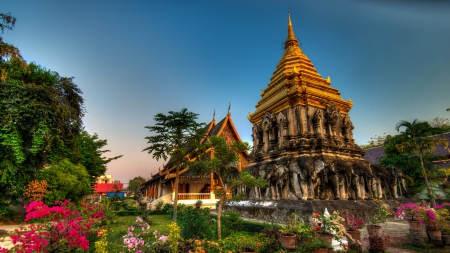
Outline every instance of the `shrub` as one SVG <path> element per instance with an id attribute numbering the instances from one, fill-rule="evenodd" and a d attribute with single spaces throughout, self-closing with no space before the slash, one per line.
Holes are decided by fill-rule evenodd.
<path id="1" fill-rule="evenodd" d="M 24 190 L 23 195 L 25 197 L 30 201 L 41 201 L 48 192 L 47 187 L 48 185 L 46 180 L 32 180 L 28 185 L 26 189 Z"/>
<path id="2" fill-rule="evenodd" d="M 214 237 L 214 229 L 215 227 L 213 221 L 210 216 L 209 209 L 197 209 L 190 206 L 188 207 L 181 205 L 178 208 L 177 222 L 181 229 L 181 237 L 187 239 L 195 238 L 196 239 L 210 239 Z"/>
<path id="3" fill-rule="evenodd" d="M 222 235 L 223 237 L 227 237 L 229 235 L 234 232 L 241 231 L 243 230 L 243 221 L 239 214 L 235 212 L 231 211 L 232 212 L 227 212 L 223 213 L 221 217 L 222 225 Z"/>
<path id="4" fill-rule="evenodd" d="M 282 247 L 279 237 L 280 239 L 280 234 L 281 234 L 278 228 L 274 227 L 269 227 L 271 228 L 265 228 L 261 233 L 261 246 L 260 253 L 267 253 L 278 252 L 277 250 L 281 248 Z"/>
<path id="5" fill-rule="evenodd" d="M 201 200 L 197 200 L 195 204 L 195 206 L 197 209 L 201 208 L 203 202 Z"/>

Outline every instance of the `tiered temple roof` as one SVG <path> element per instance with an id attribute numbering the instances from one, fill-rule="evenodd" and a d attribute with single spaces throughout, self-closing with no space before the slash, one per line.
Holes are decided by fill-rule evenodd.
<path id="1" fill-rule="evenodd" d="M 270 81 L 267 88 L 261 91 L 261 100 L 256 104 L 256 109 L 253 113 L 249 113 L 248 118 L 253 124 L 260 122 L 264 114 L 268 111 L 274 114 L 279 112 L 289 107 L 293 107 L 297 105 L 310 105 L 320 108 L 324 108 L 330 104 L 334 104 L 339 111 L 343 114 L 348 114 L 353 104 L 352 100 L 346 101 L 340 97 L 340 92 L 336 89 L 330 86 L 331 84 L 330 78 L 324 78 L 319 74 L 310 60 L 303 52 L 299 46 L 298 39 L 295 37 L 290 15 L 288 17 L 288 29 L 284 52 Z"/>

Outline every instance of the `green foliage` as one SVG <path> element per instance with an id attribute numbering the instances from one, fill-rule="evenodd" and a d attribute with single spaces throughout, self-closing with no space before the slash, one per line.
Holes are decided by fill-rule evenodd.
<path id="1" fill-rule="evenodd" d="M 320 238 L 316 238 L 315 240 L 311 241 L 310 245 L 309 245 L 311 249 L 327 248 L 329 247 L 328 242 L 327 243 L 324 239 Z"/>
<path id="2" fill-rule="evenodd" d="M 203 201 L 199 200 L 197 200 L 195 204 L 195 207 L 199 209 L 200 208 L 201 208 Z"/>
<path id="3" fill-rule="evenodd" d="M 56 200 L 69 200 L 76 203 L 81 201 L 82 198 L 91 192 L 90 181 L 90 177 L 83 165 L 73 165 L 69 160 L 66 159 L 61 161 L 58 165 L 54 165 L 41 171 L 38 177 L 41 180 L 46 180 L 48 183 L 48 193 L 45 195 L 44 202 L 49 205 L 53 205 Z"/>
<path id="4" fill-rule="evenodd" d="M 154 117 L 155 122 L 156 122 L 154 126 L 146 126 L 154 135 L 145 137 L 150 145 L 142 151 L 147 151 L 154 159 L 158 160 L 162 158 L 166 161 L 169 156 L 171 157 L 168 166 L 176 166 L 175 193 L 173 219 L 175 222 L 177 217 L 178 193 L 179 169 L 185 167 L 189 161 L 187 158 L 187 154 L 204 136 L 204 129 L 205 124 L 196 122 L 198 114 L 188 111 L 185 107 L 179 112 L 169 111 L 167 115 L 159 113 Z"/>
<path id="5" fill-rule="evenodd" d="M 200 209 L 194 208 L 190 206 L 180 206 L 177 222 L 181 229 L 181 237 L 187 239 L 193 238 L 198 239 L 210 239 L 214 238 L 214 224 L 208 209 Z"/>
<path id="6" fill-rule="evenodd" d="M 27 64 L 18 57 L 13 57 L 4 54 L 4 44 L 2 44 L 2 72 L 0 87 L 0 196 L 13 204 L 17 203 L 17 199 L 21 197 L 23 190 L 30 181 L 34 179 L 39 170 L 51 164 L 57 164 L 71 150 L 75 150 L 75 140 L 79 134 L 84 112 L 81 91 L 73 82 L 73 78 L 62 77 L 56 72 L 48 70 L 34 63 Z M 15 53 L 9 50 L 8 53 Z"/>
<path id="7" fill-rule="evenodd" d="M 396 136 L 387 138 L 385 144 L 385 157 L 380 159 L 380 163 L 385 166 L 388 165 L 396 167 L 408 176 L 412 177 L 418 175 L 417 168 L 421 169 L 421 175 L 424 179 L 425 184 L 427 188 L 428 195 L 431 199 L 432 205 L 434 205 L 435 199 L 428 181 L 428 173 L 434 169 L 431 162 L 434 158 L 433 151 L 438 145 L 442 145 L 446 148 L 448 148 L 448 141 L 444 139 L 433 136 L 444 133 L 445 129 L 431 126 L 429 122 L 416 120 L 409 122 L 403 120 L 397 123 L 396 130 L 404 129 Z M 417 166 L 413 167 L 413 171 L 405 171 L 409 168 L 405 165 L 410 165 L 412 164 Z M 414 172 L 409 174 L 405 172 Z"/>
<path id="8" fill-rule="evenodd" d="M 139 176 L 134 178 L 130 180 L 129 181 L 129 182 L 127 190 L 132 192 L 136 195 L 134 196 L 138 195 L 139 191 L 139 189 L 143 183 L 147 182 L 146 181 L 143 177 Z"/>
<path id="9" fill-rule="evenodd" d="M 107 140 L 99 139 L 98 135 L 95 132 L 92 136 L 82 128 L 80 135 L 76 137 L 75 144 L 75 152 L 72 152 L 72 154 L 67 154 L 67 157 L 71 157 L 71 161 L 74 163 L 81 163 L 86 169 L 91 177 L 99 177 L 105 174 L 106 170 L 106 165 L 110 162 L 119 158 L 123 156 L 121 155 L 110 158 L 102 157 L 104 153 L 110 152 L 110 150 L 102 150 L 107 144 Z"/>
<path id="10" fill-rule="evenodd" d="M 372 148 L 383 146 L 385 141 L 387 137 L 384 132 L 384 134 L 383 136 L 379 136 L 375 135 L 375 136 L 370 138 L 370 142 L 369 140 L 366 144 L 360 145 L 361 148 L 365 150 Z"/>
<path id="11" fill-rule="evenodd" d="M 221 215 L 222 227 L 222 236 L 226 237 L 233 233 L 234 232 L 242 231 L 243 227 L 243 221 L 239 214 L 235 212 L 231 211 L 230 212 L 226 212 Z"/>
<path id="12" fill-rule="evenodd" d="M 218 190 L 215 191 L 215 195 L 219 197 L 217 212 L 220 218 L 223 204 L 226 200 L 225 196 L 227 192 L 240 186 L 253 187 L 265 187 L 266 181 L 261 178 L 256 179 L 246 171 L 241 172 L 238 177 L 231 179 L 227 182 L 225 181 L 231 173 L 237 172 L 236 162 L 238 161 L 241 154 L 250 150 L 250 145 L 245 142 L 235 142 L 227 143 L 225 138 L 217 136 L 211 136 L 208 141 L 198 146 L 195 156 L 195 161 L 191 162 L 189 168 L 194 173 L 201 175 L 213 173 L 214 174 L 214 178 L 218 180 Z M 222 240 L 221 231 L 221 220 L 219 219 L 217 223 L 218 239 Z"/>
<path id="13" fill-rule="evenodd" d="M 5 30 L 12 30 L 17 20 L 15 17 L 11 16 L 11 13 L 0 13 L 0 29 L 2 33 L 2 35 Z"/>
<path id="14" fill-rule="evenodd" d="M 280 233 L 279 228 L 274 227 L 272 226 L 273 227 L 268 227 L 264 229 L 261 233 L 262 242 L 261 240 L 262 245 L 260 251 L 262 253 L 267 253 L 280 252 L 277 250 L 282 247 L 279 237 L 280 239 Z"/>
<path id="15" fill-rule="evenodd" d="M 242 224 L 242 230 L 249 233 L 257 233 L 261 232 L 265 229 L 272 226 L 267 224 L 258 222 L 246 221 L 244 220 Z"/>

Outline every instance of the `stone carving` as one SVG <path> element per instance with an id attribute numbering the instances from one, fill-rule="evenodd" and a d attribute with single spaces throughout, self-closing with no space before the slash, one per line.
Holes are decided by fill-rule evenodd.
<path id="1" fill-rule="evenodd" d="M 357 200 L 379 198 L 398 198 L 398 182 L 401 181 L 398 170 L 391 168 L 387 170 L 378 166 L 373 166 L 362 158 L 364 152 L 354 142 L 352 134 L 353 125 L 348 114 L 343 114 L 332 104 L 328 104 L 324 109 L 310 106 L 298 106 L 284 110 L 275 114 L 266 112 L 259 123 L 253 125 L 252 132 L 254 150 L 249 159 L 250 165 L 255 176 L 261 176 L 266 180 L 268 185 L 266 189 L 249 189 L 249 198 L 255 199 L 278 200 L 310 200 L 314 199 L 329 200 Z"/>

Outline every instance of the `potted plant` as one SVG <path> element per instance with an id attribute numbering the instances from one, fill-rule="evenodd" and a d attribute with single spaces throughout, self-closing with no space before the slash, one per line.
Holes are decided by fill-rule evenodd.
<path id="1" fill-rule="evenodd" d="M 437 226 L 440 228 L 442 241 L 444 245 L 450 245 L 450 217 L 449 213 L 448 206 L 447 204 L 450 204 L 450 203 L 443 203 L 444 204 L 440 205 L 439 204 L 434 207 L 437 218 Z"/>
<path id="2" fill-rule="evenodd" d="M 319 237 L 315 239 L 317 240 L 312 241 L 309 246 L 313 251 L 315 253 L 327 253 L 328 251 L 328 246 L 329 248 L 328 242 L 327 242 L 322 238 Z"/>
<path id="3" fill-rule="evenodd" d="M 381 205 L 380 207 L 376 208 L 374 212 L 372 213 L 370 217 L 371 225 L 367 225 L 367 230 L 369 234 L 369 237 L 374 234 L 376 234 L 381 237 L 381 223 L 385 223 L 387 218 L 388 217 L 393 215 L 393 213 L 389 208 L 387 205 Z"/>
<path id="4" fill-rule="evenodd" d="M 400 205 L 396 213 L 395 214 L 395 218 L 401 218 L 407 221 L 408 221 L 411 230 L 421 230 L 421 224 L 422 222 L 421 217 L 422 207 L 414 203 L 407 203 L 405 204 Z"/>
<path id="5" fill-rule="evenodd" d="M 361 231 L 358 229 L 362 229 L 365 225 L 363 221 L 354 216 L 348 214 L 342 213 L 342 216 L 345 220 L 344 225 L 346 230 L 348 234 L 350 234 L 355 241 L 358 241 L 362 240 L 360 239 Z"/>
<path id="6" fill-rule="evenodd" d="M 293 221 L 289 221 L 291 222 L 287 222 L 284 226 L 280 228 L 280 240 L 283 247 L 289 250 L 291 249 L 295 249 L 296 247 L 296 241 L 297 237 L 295 233 L 295 222 Z"/>
<path id="7" fill-rule="evenodd" d="M 329 247 L 331 248 L 332 238 L 342 243 L 342 238 L 347 237 L 350 241 L 354 242 L 352 236 L 347 233 L 345 228 L 343 224 L 345 220 L 341 217 L 337 211 L 335 211 L 330 215 L 314 213 L 313 216 L 316 222 L 316 226 L 313 229 L 316 233 L 329 243 Z"/>
<path id="8" fill-rule="evenodd" d="M 380 253 L 385 252 L 385 251 L 392 243 L 391 239 L 390 239 L 389 235 L 381 234 L 383 235 L 374 234 L 373 235 L 369 237 L 369 253 Z"/>

